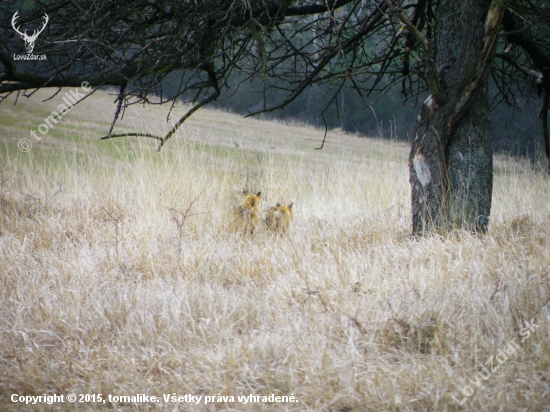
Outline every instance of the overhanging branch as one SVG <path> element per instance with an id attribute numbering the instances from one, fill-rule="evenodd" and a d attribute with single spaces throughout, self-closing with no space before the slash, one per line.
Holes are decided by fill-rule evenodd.
<path id="1" fill-rule="evenodd" d="M 156 151 L 160 151 L 163 146 L 173 135 L 177 130 L 192 114 L 203 106 L 217 99 L 220 95 L 220 91 L 215 72 L 210 65 L 205 65 L 211 84 L 215 91 L 208 97 L 204 99 L 192 107 L 173 127 L 164 137 L 143 133 L 128 133 L 103 136 L 100 140 L 122 137 L 149 137 L 161 141 Z"/>
<path id="2" fill-rule="evenodd" d="M 324 3 L 304 6 L 294 7 L 290 7 L 287 9 L 286 16 L 301 16 L 314 14 L 325 13 L 328 11 L 336 9 L 341 7 L 349 3 L 354 0 L 334 0 L 330 1 L 325 1 Z"/>
<path id="3" fill-rule="evenodd" d="M 440 106 L 444 104 L 442 91 L 438 76 L 438 72 L 431 48 L 429 39 L 421 33 L 421 31 L 413 24 L 405 13 L 401 7 L 396 9 L 395 14 L 403 24 L 405 28 L 409 31 L 416 41 L 420 43 L 423 50 L 424 62 L 426 69 L 426 80 L 431 93 L 436 103 Z"/>
<path id="4" fill-rule="evenodd" d="M 346 41 L 341 47 L 333 49 L 329 54 L 327 54 L 315 68 L 300 84 L 290 95 L 284 102 L 276 106 L 254 112 L 250 112 L 244 117 L 248 117 L 263 113 L 274 111 L 285 107 L 293 101 L 304 91 L 307 86 L 311 85 L 313 81 L 318 75 L 333 58 L 340 53 L 345 53 L 355 44 L 359 41 L 366 35 L 372 31 L 375 26 L 383 16 L 385 11 L 388 7 L 387 3 L 383 3 L 371 13 L 368 19 L 369 23 L 358 33 Z"/>
<path id="5" fill-rule="evenodd" d="M 529 76 L 536 78 L 536 83 L 542 83 L 544 75 L 540 72 L 532 69 L 529 69 L 521 65 L 516 61 L 508 54 L 499 53 L 495 56 L 505 61 L 511 65 L 518 70 Z"/>

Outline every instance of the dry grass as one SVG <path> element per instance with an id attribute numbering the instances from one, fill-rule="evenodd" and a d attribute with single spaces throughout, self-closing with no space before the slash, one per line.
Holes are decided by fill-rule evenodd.
<path id="1" fill-rule="evenodd" d="M 322 151 L 315 151 L 323 135 L 318 129 L 245 119 L 208 109 L 198 113 L 158 155 L 150 140 L 101 142 L 91 140 L 107 131 L 111 99 L 100 93 L 72 113 L 28 153 L 17 151 L 16 142 L 52 108 L 27 101 L 8 107 L 0 119 L 1 134 L 0 163 L 0 408 L 8 410 L 62 410 L 83 409 L 148 410 L 341 411 L 550 410 L 549 276 L 550 188 L 546 177 L 514 159 L 497 158 L 494 201 L 489 235 L 479 237 L 460 232 L 418 240 L 411 239 L 406 145 L 333 133 Z M 280 236 L 264 230 L 243 238 L 226 229 L 245 182 L 253 190 L 262 190 L 262 208 L 294 202 L 294 221 L 289 233 Z M 196 406 L 184 403 L 20 405 L 9 401 L 12 393 L 23 395 L 99 393 L 119 396 L 177 394 L 234 396 L 236 401 Z M 148 131 L 166 130 L 159 110 L 127 114 L 125 127 Z M 486 380 L 478 379 L 483 364 L 515 338 L 520 347 Z M 297 403 L 238 403 L 237 395 L 295 395 Z M 533 319 L 540 327 L 520 344 L 525 321 Z M 465 399 L 459 391 L 469 384 L 473 392 L 461 407 L 452 397 Z M 8 122 L 17 114 L 21 122 Z"/>

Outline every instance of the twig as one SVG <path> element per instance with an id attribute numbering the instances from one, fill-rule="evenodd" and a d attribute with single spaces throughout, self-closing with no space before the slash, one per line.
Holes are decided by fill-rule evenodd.
<path id="1" fill-rule="evenodd" d="M 119 244 L 124 241 L 123 240 L 123 228 L 120 229 L 120 238 L 119 235 L 119 226 L 121 223 L 120 217 L 115 216 L 104 207 L 100 206 L 103 211 L 110 217 L 109 221 L 114 221 L 115 231 L 115 242 L 114 244 L 110 242 L 108 242 L 112 244 L 111 245 L 115 246 L 115 250 L 117 261 L 119 260 Z"/>
<path id="2" fill-rule="evenodd" d="M 203 194 L 204 190 L 190 202 L 186 210 L 182 212 L 174 208 L 167 208 L 172 214 L 172 220 L 178 228 L 179 239 L 179 248 L 181 249 L 183 242 L 183 228 L 188 217 L 198 215 L 204 213 L 190 213 L 193 206 L 201 196 Z"/>
<path id="3" fill-rule="evenodd" d="M 328 131 L 328 126 L 326 121 L 324 117 L 324 114 L 321 114 L 321 117 L 324 123 L 325 127 L 325 131 L 321 146 L 314 149 L 318 150 L 322 150 L 324 146 L 326 138 Z"/>

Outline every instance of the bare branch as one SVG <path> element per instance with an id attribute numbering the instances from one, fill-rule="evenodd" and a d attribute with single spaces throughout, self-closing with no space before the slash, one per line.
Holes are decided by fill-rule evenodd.
<path id="1" fill-rule="evenodd" d="M 542 83 L 544 75 L 540 72 L 535 70 L 529 69 L 521 65 L 509 55 L 503 53 L 499 53 L 495 56 L 505 61 L 521 72 L 536 79 L 536 83 Z"/>
<path id="2" fill-rule="evenodd" d="M 400 7 L 395 13 L 405 27 L 422 46 L 424 58 L 423 59 L 426 69 L 426 78 L 429 88 L 434 99 L 438 105 L 444 105 L 441 86 L 438 77 L 438 72 L 435 61 L 433 57 L 430 42 L 426 36 L 424 36 L 410 20 L 403 10 Z"/>
<path id="3" fill-rule="evenodd" d="M 486 80 L 491 68 L 492 61 L 493 61 L 498 31 L 499 31 L 504 14 L 505 8 L 502 4 L 502 0 L 493 0 L 489 8 L 484 25 L 484 31 L 483 46 L 474 72 L 463 80 L 463 85 L 460 96 L 454 110 L 455 114 L 451 123 L 452 127 L 457 124 L 469 107 L 481 82 Z"/>
<path id="4" fill-rule="evenodd" d="M 354 0 L 332 0 L 330 1 L 326 0 L 321 4 L 316 4 L 303 6 L 293 7 L 289 7 L 286 13 L 286 16 L 303 16 L 321 13 L 325 13 L 329 10 L 333 10 L 344 6 Z"/>

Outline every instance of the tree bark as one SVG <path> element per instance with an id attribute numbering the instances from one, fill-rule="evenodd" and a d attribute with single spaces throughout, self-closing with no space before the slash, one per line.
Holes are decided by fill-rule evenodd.
<path id="1" fill-rule="evenodd" d="M 492 133 L 490 124 L 487 91 L 487 80 L 494 55 L 497 34 L 504 10 L 501 3 L 489 0 L 465 1 L 454 0 L 440 2 L 438 9 L 437 41 L 435 47 L 435 61 L 438 68 L 439 93 L 437 100 L 430 95 L 423 105 L 417 120 L 409 160 L 412 195 L 413 234 L 419 235 L 431 232 L 444 232 L 456 228 L 484 232 L 488 229 L 492 192 Z"/>
<path id="2" fill-rule="evenodd" d="M 491 205 L 493 181 L 493 159 L 492 134 L 487 93 L 484 89 L 474 101 L 452 136 L 447 155 L 450 186 L 449 203 L 449 216 L 451 227 L 471 230 L 475 232 L 486 232 L 488 228 Z"/>

